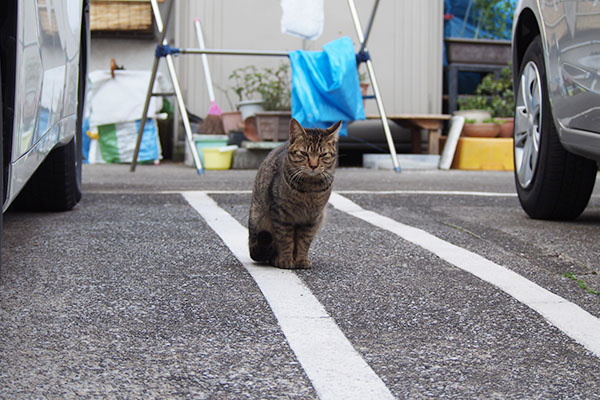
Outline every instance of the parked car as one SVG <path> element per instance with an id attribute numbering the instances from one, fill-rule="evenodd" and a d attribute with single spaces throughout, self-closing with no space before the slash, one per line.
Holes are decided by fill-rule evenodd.
<path id="1" fill-rule="evenodd" d="M 573 219 L 578 217 L 588 204 L 594 185 L 600 157 L 600 40 L 600 4 L 596 1 L 563 1 L 519 0 L 516 9 L 513 28 L 513 79 L 515 91 L 515 122 L 514 135 L 515 179 L 519 199 L 523 208 L 530 217 L 541 219 Z"/>
<path id="2" fill-rule="evenodd" d="M 81 129 L 84 104 L 89 35 L 88 0 L 3 0 L 0 5 L 0 43 L 1 109 L 0 118 L 2 151 L 0 155 L 3 184 L 1 188 L 3 213 L 11 206 L 26 210 L 49 211 L 60 211 L 72 209 L 81 199 Z"/>

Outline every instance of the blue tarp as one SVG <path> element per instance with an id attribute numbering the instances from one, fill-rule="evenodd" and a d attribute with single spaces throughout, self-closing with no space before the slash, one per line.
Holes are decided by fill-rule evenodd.
<path id="1" fill-rule="evenodd" d="M 325 128 L 340 120 L 344 123 L 340 134 L 346 136 L 348 122 L 365 119 L 363 104 L 353 43 L 349 37 L 343 37 L 324 45 L 322 52 L 300 50 L 291 52 L 289 56 L 292 69 L 292 116 L 300 122 L 302 126 Z"/>
<path id="2" fill-rule="evenodd" d="M 474 0 L 444 0 L 444 14 L 450 18 L 445 20 L 444 29 L 444 37 L 451 37 L 474 38 L 477 33 L 480 38 L 504 39 L 508 41 L 511 37 L 512 31 L 512 23 L 513 15 L 503 15 L 503 11 L 499 8 L 496 14 L 498 18 L 506 18 L 506 29 L 503 35 L 490 34 L 482 32 L 477 30 L 477 20 L 480 12 L 474 8 L 473 4 L 469 5 Z M 517 0 L 505 0 L 515 8 Z"/>
<path id="3" fill-rule="evenodd" d="M 474 0 L 444 0 L 444 13 L 446 17 L 444 23 L 444 37 L 467 38 L 474 38 L 477 32 L 477 19 L 480 13 L 473 7 Z M 473 93 L 481 80 L 481 74 L 474 72 L 466 72 L 464 71 L 459 73 L 458 81 L 459 89 L 459 93 Z M 511 39 L 513 15 L 502 15 L 503 11 L 499 10 L 497 14 L 499 18 L 506 18 L 506 28 L 503 36 L 489 35 L 496 39 Z M 446 50 L 444 45 L 444 65 L 447 66 Z M 517 2 L 516 0 L 505 0 L 510 2 L 514 8 Z"/>

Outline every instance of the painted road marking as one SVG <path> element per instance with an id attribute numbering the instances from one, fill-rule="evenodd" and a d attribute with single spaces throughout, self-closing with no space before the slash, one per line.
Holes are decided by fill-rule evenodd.
<path id="1" fill-rule="evenodd" d="M 334 191 L 339 194 L 366 194 L 389 195 L 441 195 L 464 196 L 494 197 L 517 197 L 517 193 L 492 192 L 470 191 L 445 191 L 423 190 L 403 190 L 381 191 L 357 190 L 339 190 L 341 191 Z"/>
<path id="2" fill-rule="evenodd" d="M 294 272 L 254 264 L 249 255 L 247 242 L 248 234 L 247 229 L 220 207 L 204 192 L 182 192 L 182 195 L 220 237 L 247 270 L 256 282 L 270 306 L 289 344 L 321 399 L 393 399 L 394 397 L 382 381 L 353 347 L 334 321 L 315 297 Z"/>
<path id="3" fill-rule="evenodd" d="M 406 225 L 371 211 L 365 210 L 357 204 L 337 193 L 333 193 L 330 198 L 330 202 L 335 208 L 395 234 L 406 240 L 432 252 L 442 259 L 464 270 L 497 287 L 540 314 L 550 323 L 581 344 L 598 357 L 600 357 L 600 320 L 575 304 L 543 288 L 520 275 L 483 257 L 445 241 L 423 230 Z"/>

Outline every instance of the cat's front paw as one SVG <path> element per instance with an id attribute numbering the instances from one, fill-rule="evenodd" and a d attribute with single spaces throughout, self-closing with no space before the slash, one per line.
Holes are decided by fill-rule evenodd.
<path id="1" fill-rule="evenodd" d="M 273 261 L 273 266 L 284 269 L 293 269 L 295 268 L 295 264 L 293 259 L 291 258 L 276 257 Z"/>
<path id="2" fill-rule="evenodd" d="M 308 259 L 307 258 L 305 259 L 297 260 L 295 264 L 295 267 L 298 269 L 311 269 L 312 267 L 312 262 Z"/>

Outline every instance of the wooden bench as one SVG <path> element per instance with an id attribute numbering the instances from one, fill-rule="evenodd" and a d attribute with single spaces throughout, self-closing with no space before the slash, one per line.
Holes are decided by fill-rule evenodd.
<path id="1" fill-rule="evenodd" d="M 421 154 L 421 130 L 426 130 L 428 135 L 428 154 L 439 154 L 439 139 L 441 130 L 445 121 L 449 120 L 451 116 L 447 114 L 396 114 L 394 115 L 387 115 L 387 119 L 401 126 L 412 129 L 411 130 L 412 153 Z M 379 115 L 368 115 L 366 119 L 380 119 Z"/>

